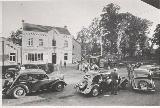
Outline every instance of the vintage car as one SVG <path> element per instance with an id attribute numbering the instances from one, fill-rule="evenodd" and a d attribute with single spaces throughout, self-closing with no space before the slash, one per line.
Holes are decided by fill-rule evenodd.
<path id="1" fill-rule="evenodd" d="M 20 69 L 17 67 L 19 66 L 12 68 L 8 68 L 5 73 L 4 76 L 5 79 L 13 77 L 17 74 L 18 74 L 18 73 Z M 33 64 L 25 64 L 22 66 L 26 69 L 38 69 L 39 67 L 37 65 Z"/>
<path id="2" fill-rule="evenodd" d="M 27 69 L 23 70 L 20 70 L 18 75 L 13 78 L 9 79 L 6 79 L 3 85 L 3 89 L 2 93 L 8 96 L 13 96 L 15 98 L 19 98 L 23 97 L 27 94 L 32 92 L 36 92 L 40 90 L 54 90 L 59 92 L 63 90 L 66 85 L 66 83 L 64 81 L 64 75 L 60 74 L 51 75 L 47 75 L 46 72 L 40 69 Z"/>
<path id="3" fill-rule="evenodd" d="M 130 80 L 132 89 L 136 90 L 149 91 L 155 91 L 155 85 L 153 80 L 152 79 L 152 72 L 150 70 L 142 68 L 138 68 L 134 69 L 134 70 L 131 75 Z"/>
<path id="4" fill-rule="evenodd" d="M 75 90 L 76 88 L 77 92 L 79 92 L 83 94 L 89 94 L 93 96 L 97 96 L 101 93 L 102 93 L 106 91 L 110 91 L 111 87 L 110 85 L 111 81 L 110 76 L 110 72 L 104 71 L 106 72 L 102 71 L 96 71 L 90 70 L 92 71 L 87 72 L 83 77 L 81 81 L 75 85 Z M 119 88 L 126 88 L 128 81 L 128 80 L 123 77 L 123 78 L 119 80 Z"/>
<path id="5" fill-rule="evenodd" d="M 160 79 L 160 66 L 158 65 L 145 65 L 140 67 L 143 68 L 150 70 L 152 73 L 152 78 L 155 79 Z"/>

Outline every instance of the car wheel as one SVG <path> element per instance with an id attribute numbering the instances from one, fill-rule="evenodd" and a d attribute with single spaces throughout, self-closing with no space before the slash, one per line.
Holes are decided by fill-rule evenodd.
<path id="1" fill-rule="evenodd" d="M 93 87 L 92 92 L 91 90 L 91 95 L 95 97 L 99 95 L 99 91 L 98 87 Z"/>
<path id="2" fill-rule="evenodd" d="M 148 86 L 148 82 L 144 81 L 139 81 L 138 86 L 141 90 L 147 90 Z"/>
<path id="3" fill-rule="evenodd" d="M 5 73 L 4 78 L 5 76 L 5 79 L 11 78 L 12 74 L 11 76 L 11 73 Z"/>
<path id="4" fill-rule="evenodd" d="M 55 90 L 59 92 L 63 91 L 64 87 L 64 84 L 62 83 L 57 83 L 55 86 Z"/>
<path id="5" fill-rule="evenodd" d="M 20 87 L 16 87 L 13 91 L 13 97 L 16 98 L 21 98 L 25 96 L 26 94 L 26 92 L 24 88 Z"/>

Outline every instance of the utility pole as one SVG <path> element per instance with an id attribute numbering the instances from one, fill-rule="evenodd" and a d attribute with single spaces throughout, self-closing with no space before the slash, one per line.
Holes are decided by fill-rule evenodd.
<path id="1" fill-rule="evenodd" d="M 22 63 L 23 59 L 22 61 L 23 57 L 22 55 L 23 53 L 22 49 L 23 45 L 23 40 L 24 39 L 22 39 L 21 48 L 20 46 L 21 54 L 21 65 Z M 23 38 L 23 31 L 24 27 L 23 28 L 24 24 L 24 20 L 22 20 L 22 38 Z"/>
<path id="2" fill-rule="evenodd" d="M 4 40 L 2 40 L 2 69 L 3 71 L 4 63 Z"/>
<path id="3" fill-rule="evenodd" d="M 101 26 L 100 31 L 100 39 L 101 51 L 101 58 L 103 54 L 103 49 L 102 42 L 103 44 L 102 40 L 103 32 L 103 28 Z"/>

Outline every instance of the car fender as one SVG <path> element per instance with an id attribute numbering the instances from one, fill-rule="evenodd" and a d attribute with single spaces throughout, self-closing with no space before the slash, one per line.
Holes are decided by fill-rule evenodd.
<path id="1" fill-rule="evenodd" d="M 66 87 L 67 84 L 62 80 L 57 80 L 53 82 L 52 81 L 51 85 L 56 85 L 58 83 L 63 83 Z"/>
<path id="2" fill-rule="evenodd" d="M 88 86 L 87 87 L 82 93 L 85 94 L 87 94 L 91 92 L 94 87 L 98 87 L 99 89 L 100 85 L 98 84 L 92 84 Z"/>
<path id="3" fill-rule="evenodd" d="M 23 84 L 18 84 L 20 85 L 17 85 L 13 87 L 8 90 L 7 91 L 6 93 L 7 95 L 11 95 L 12 91 L 17 87 L 19 86 L 24 88 L 26 91 L 26 93 L 29 93 L 29 89 L 27 85 Z"/>

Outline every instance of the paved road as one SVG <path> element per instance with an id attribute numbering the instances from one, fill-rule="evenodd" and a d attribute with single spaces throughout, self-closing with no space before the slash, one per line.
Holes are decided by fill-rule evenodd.
<path id="1" fill-rule="evenodd" d="M 68 106 L 110 106 L 145 106 L 143 105 L 152 106 L 159 106 L 160 104 L 160 81 L 156 81 L 157 91 L 156 93 L 151 93 L 145 94 L 147 93 L 141 93 L 128 90 L 123 90 L 119 91 L 119 95 L 110 95 L 109 91 L 105 93 L 100 95 L 97 97 L 93 97 L 85 96 L 74 91 L 74 84 L 78 82 L 82 76 L 83 74 L 83 72 L 79 71 L 74 68 L 66 68 L 68 69 L 63 69 L 62 73 L 64 73 L 65 77 L 65 81 L 66 81 L 68 85 L 65 88 L 63 92 L 41 92 L 33 94 L 31 94 L 27 96 L 22 99 L 5 99 L 7 98 L 3 97 L 2 103 L 5 107 L 7 105 L 18 106 L 40 106 L 38 105 L 45 106 L 59 106 L 63 105 Z M 124 76 L 125 74 L 126 76 L 126 69 L 120 69 L 120 74 Z"/>

